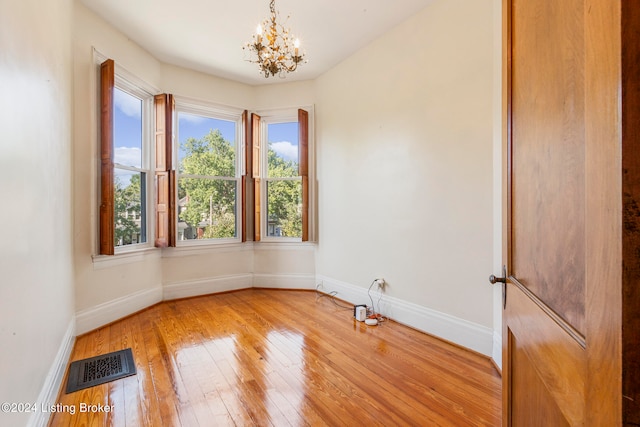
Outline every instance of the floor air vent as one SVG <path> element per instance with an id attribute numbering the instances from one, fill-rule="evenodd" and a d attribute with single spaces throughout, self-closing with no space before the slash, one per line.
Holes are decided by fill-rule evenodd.
<path id="1" fill-rule="evenodd" d="M 69 369 L 66 391 L 67 394 L 83 389 L 91 387 L 136 374 L 136 370 L 131 349 L 130 348 L 99 356 L 72 362 Z"/>

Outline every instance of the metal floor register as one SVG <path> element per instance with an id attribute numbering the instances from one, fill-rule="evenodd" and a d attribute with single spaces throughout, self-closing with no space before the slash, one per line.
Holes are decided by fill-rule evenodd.
<path id="1" fill-rule="evenodd" d="M 72 362 L 70 366 L 66 389 L 66 394 L 105 383 L 136 374 L 136 370 L 131 349 L 131 348 L 121 350 L 103 355 Z"/>

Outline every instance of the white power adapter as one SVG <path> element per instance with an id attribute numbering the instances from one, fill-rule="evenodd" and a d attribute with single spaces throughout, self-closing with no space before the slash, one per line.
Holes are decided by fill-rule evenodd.
<path id="1" fill-rule="evenodd" d="M 363 321 L 365 321 L 367 317 L 366 311 L 366 307 L 364 306 L 359 306 L 355 307 L 355 319 L 362 322 Z"/>

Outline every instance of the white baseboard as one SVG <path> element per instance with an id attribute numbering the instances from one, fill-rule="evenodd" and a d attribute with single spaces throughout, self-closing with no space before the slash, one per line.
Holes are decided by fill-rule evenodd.
<path id="1" fill-rule="evenodd" d="M 253 275 L 249 274 L 239 274 L 237 275 L 231 275 L 188 281 L 180 282 L 169 284 L 163 286 L 163 300 L 169 300 L 196 296 L 248 288 L 252 288 Z"/>
<path id="2" fill-rule="evenodd" d="M 307 289 L 315 289 L 317 283 L 322 283 L 322 292 L 338 291 L 337 297 L 354 304 L 363 303 L 369 304 L 370 300 L 365 287 L 361 287 L 320 275 L 316 276 L 308 274 L 238 274 L 170 284 L 165 286 L 137 292 L 77 313 L 76 318 L 76 331 L 78 335 L 100 327 L 150 306 L 163 300 L 168 300 L 248 288 Z M 384 296 L 380 302 L 379 312 L 399 322 L 493 358 L 497 365 L 501 366 L 501 353 L 502 345 L 500 335 L 490 328 L 409 302 L 394 297 Z"/>
<path id="3" fill-rule="evenodd" d="M 502 368 L 502 336 L 499 332 L 494 330 L 493 335 L 493 349 L 492 358 L 497 367 L 501 370 Z"/>
<path id="4" fill-rule="evenodd" d="M 144 290 L 127 295 L 116 299 L 76 313 L 76 331 L 78 335 L 85 333 L 127 316 L 162 301 L 163 295 L 163 291 L 161 287 L 157 287 L 150 289 Z"/>
<path id="5" fill-rule="evenodd" d="M 53 363 L 45 379 L 43 386 L 35 404 L 37 408 L 49 407 L 55 404 L 63 381 L 67 365 L 71 355 L 75 338 L 76 319 L 72 317 L 61 343 Z M 45 427 L 48 423 L 50 413 L 42 410 L 38 410 L 33 413 L 28 422 L 27 426 L 32 427 Z"/>
<path id="6" fill-rule="evenodd" d="M 76 313 L 76 328 L 79 335 L 100 327 L 150 306 L 163 300 L 169 300 L 255 287 L 291 289 L 315 289 L 315 276 L 308 274 L 238 274 L 167 284 L 162 287 L 136 292 Z"/>
<path id="7" fill-rule="evenodd" d="M 377 311 L 393 320 L 485 355 L 491 358 L 493 350 L 493 329 L 484 326 L 393 297 L 383 296 L 380 302 L 380 307 L 376 307 Z M 368 288 L 357 286 L 320 275 L 316 277 L 316 283 L 322 283 L 321 291 L 326 292 L 337 291 L 336 297 L 354 304 L 365 303 L 370 305 L 370 299 L 368 295 Z M 377 296 L 374 296 L 374 303 L 378 304 Z"/>
<path id="8" fill-rule="evenodd" d="M 253 287 L 260 288 L 291 289 L 315 289 L 315 284 L 316 276 L 311 274 L 253 274 Z"/>

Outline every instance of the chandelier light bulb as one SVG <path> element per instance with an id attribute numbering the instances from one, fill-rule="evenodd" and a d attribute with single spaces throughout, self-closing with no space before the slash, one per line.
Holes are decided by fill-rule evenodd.
<path id="1" fill-rule="evenodd" d="M 258 64 L 261 72 L 265 78 L 277 75 L 283 78 L 287 73 L 295 71 L 301 62 L 306 62 L 304 52 L 300 53 L 299 49 L 300 45 L 300 41 L 292 36 L 289 29 L 285 28 L 283 24 L 276 22 L 279 15 L 275 9 L 275 0 L 270 0 L 270 17 L 264 20 L 262 24 L 258 25 L 251 41 L 246 43 L 243 48 L 249 51 L 252 57 L 248 61 Z M 262 39 L 263 35 L 266 39 L 264 45 Z"/>

